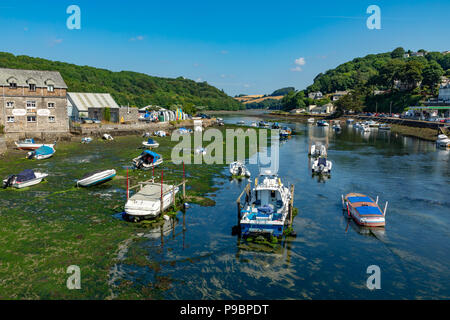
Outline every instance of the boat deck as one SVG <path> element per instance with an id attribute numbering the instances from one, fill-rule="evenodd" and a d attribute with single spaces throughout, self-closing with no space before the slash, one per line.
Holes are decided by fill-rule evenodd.
<path id="1" fill-rule="evenodd" d="M 130 197 L 130 199 L 135 200 L 145 200 L 143 201 L 160 200 L 161 198 L 161 184 L 155 184 L 148 184 L 146 185 L 140 190 L 137 193 Z M 171 185 L 163 184 L 163 194 L 167 194 L 168 192 L 172 191 L 173 187 L 173 185 Z"/>

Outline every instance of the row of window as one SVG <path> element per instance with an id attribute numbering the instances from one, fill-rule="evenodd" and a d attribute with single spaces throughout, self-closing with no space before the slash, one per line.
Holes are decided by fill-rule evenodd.
<path id="1" fill-rule="evenodd" d="M 35 92 L 36 90 L 36 84 L 29 84 L 29 91 Z M 50 92 L 54 92 L 54 86 L 52 85 L 47 85 L 47 91 Z M 17 89 L 17 83 L 13 82 L 10 83 L 10 88 L 13 89 Z"/>
<path id="2" fill-rule="evenodd" d="M 27 101 L 26 104 L 26 108 L 29 109 L 36 109 L 36 101 Z M 15 101 L 7 101 L 6 103 L 6 107 L 9 108 L 14 108 L 15 103 L 13 102 Z M 55 103 L 51 102 L 50 101 L 47 105 L 48 108 L 55 108 Z"/>
<path id="3" fill-rule="evenodd" d="M 27 122 L 34 123 L 36 122 L 36 116 L 27 116 Z M 15 121 L 15 117 L 13 116 L 8 116 L 7 118 L 7 122 L 10 123 L 14 123 Z M 51 123 L 56 122 L 56 120 L 55 116 L 49 116 L 47 121 Z"/>

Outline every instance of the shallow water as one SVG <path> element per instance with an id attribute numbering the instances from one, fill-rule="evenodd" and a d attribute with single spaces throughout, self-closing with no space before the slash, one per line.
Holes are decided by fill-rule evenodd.
<path id="1" fill-rule="evenodd" d="M 180 212 L 176 225 L 155 234 L 131 246 L 138 246 L 141 253 L 158 266 L 152 268 L 127 264 L 117 266 L 124 272 L 123 279 L 131 280 L 136 290 L 145 287 L 144 283 L 167 283 L 160 297 L 167 299 L 381 299 L 450 298 L 450 178 L 449 151 L 436 150 L 433 143 L 376 131 L 364 134 L 344 125 L 342 133 L 336 133 L 331 129 L 298 123 L 289 125 L 300 132 L 280 146 L 280 175 L 286 183 L 295 183 L 295 205 L 300 211 L 293 224 L 298 237 L 283 241 L 276 249 L 248 244 L 231 235 L 231 228 L 237 223 L 235 201 L 246 183 L 221 179 L 216 179 L 215 207 L 201 207 L 194 205 L 183 216 Z M 360 228 L 343 216 L 340 196 L 349 192 L 359 192 L 380 198 L 381 204 L 389 200 L 386 229 L 372 231 Z M 329 141 L 329 159 L 334 163 L 331 178 L 323 180 L 311 176 L 307 153 L 310 140 Z M 366 285 L 367 269 L 371 265 L 378 265 L 381 270 L 381 290 L 369 290 Z M 237 123 L 237 118 L 224 116 L 226 123 Z M 249 165 L 253 177 L 258 173 L 257 165 Z M 258 118 L 246 117 L 246 124 Z"/>

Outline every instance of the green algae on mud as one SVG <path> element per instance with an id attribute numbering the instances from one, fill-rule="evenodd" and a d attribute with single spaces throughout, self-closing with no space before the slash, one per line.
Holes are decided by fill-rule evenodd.
<path id="1" fill-rule="evenodd" d="M 13 150 L 8 152 L 2 159 L 0 166 L 0 178 L 29 168 L 50 174 L 46 182 L 20 191 L 12 189 L 0 190 L 0 240 L 2 244 L 0 248 L 0 299 L 105 299 L 110 296 L 109 273 L 115 263 L 119 246 L 149 227 L 146 223 L 142 224 L 129 223 L 117 218 L 117 214 L 122 212 L 126 199 L 126 181 L 127 171 L 132 185 L 139 181 L 151 179 L 152 171 L 128 170 L 132 159 L 142 152 L 141 148 L 142 136 L 123 136 L 115 138 L 114 143 L 95 140 L 89 144 L 82 144 L 75 142 L 66 142 L 58 143 L 55 155 L 50 159 L 39 161 L 31 161 L 25 158 L 25 152 Z M 209 165 L 185 164 L 187 183 L 186 194 L 189 202 L 210 206 L 216 204 L 206 194 L 216 191 L 212 186 L 217 178 L 224 177 L 224 165 L 218 164 Z M 165 160 L 161 166 L 155 169 L 155 176 L 159 177 L 164 169 L 164 181 L 181 181 L 184 168 L 169 161 L 172 148 L 179 142 L 170 141 L 170 137 L 156 138 L 160 145 L 156 151 L 162 155 Z M 75 182 L 86 173 L 101 168 L 114 168 L 117 172 L 117 178 L 103 185 L 90 188 L 75 188 Z M 157 293 L 167 287 L 170 280 L 161 278 L 143 293 L 118 295 L 122 298 L 160 297 Z M 72 265 L 80 266 L 81 273 L 81 290 L 69 290 L 66 285 L 68 277 L 67 268 Z M 231 127 L 226 125 L 221 131 Z"/>

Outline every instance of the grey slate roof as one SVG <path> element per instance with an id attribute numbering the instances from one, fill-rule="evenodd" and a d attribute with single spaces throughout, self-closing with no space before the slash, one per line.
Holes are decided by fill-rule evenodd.
<path id="1" fill-rule="evenodd" d="M 89 108 L 104 108 L 108 107 L 114 109 L 118 109 L 119 107 L 115 101 L 109 93 L 78 93 L 68 92 L 67 94 L 69 102 L 81 112 L 84 111 L 88 111 Z"/>
<path id="2" fill-rule="evenodd" d="M 55 71 L 51 71 L 29 70 L 16 69 L 0 68 L 0 86 L 9 86 L 9 83 L 12 81 L 16 82 L 18 87 L 27 87 L 30 83 L 34 83 L 38 87 L 45 87 L 49 84 L 53 84 L 55 88 L 67 89 L 67 86 L 59 72 Z"/>

